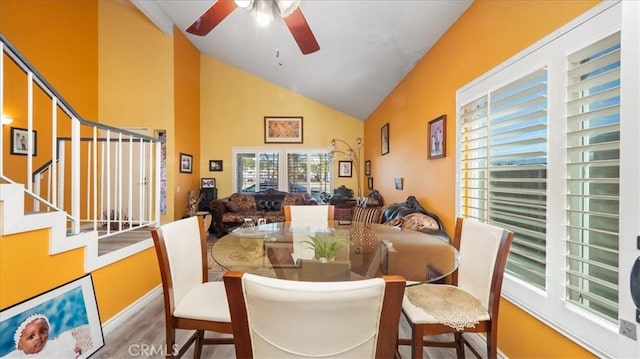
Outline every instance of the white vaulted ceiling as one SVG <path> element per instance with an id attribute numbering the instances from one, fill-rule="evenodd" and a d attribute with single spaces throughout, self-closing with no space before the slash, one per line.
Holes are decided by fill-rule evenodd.
<path id="1" fill-rule="evenodd" d="M 321 49 L 311 54 L 303 55 L 283 21 L 277 15 L 268 27 L 259 27 L 252 12 L 238 7 L 207 35 L 202 37 L 186 33 L 186 29 L 216 1 L 210 0 L 132 0 L 154 22 L 169 33 L 174 24 L 203 53 L 359 119 L 366 119 L 465 10 L 471 4 L 472 0 L 302 0 L 300 7 Z"/>

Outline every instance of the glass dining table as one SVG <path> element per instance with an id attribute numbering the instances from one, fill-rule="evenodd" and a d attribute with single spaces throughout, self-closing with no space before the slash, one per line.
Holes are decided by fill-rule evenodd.
<path id="1" fill-rule="evenodd" d="M 418 283 L 439 281 L 457 269 L 459 262 L 459 254 L 455 247 L 435 237 L 425 233 L 381 224 L 367 224 L 360 222 L 351 222 L 346 224 L 336 221 L 331 221 L 321 225 L 295 225 L 290 222 L 265 224 L 258 226 L 246 228 L 239 227 L 217 240 L 211 248 L 211 255 L 214 261 L 225 270 L 236 270 L 259 275 L 291 280 L 318 281 L 357 280 L 395 274 L 404 276 L 407 281 Z M 333 259 L 316 259 L 316 252 L 312 246 L 313 239 L 327 240 L 338 239 L 339 243 Z"/>

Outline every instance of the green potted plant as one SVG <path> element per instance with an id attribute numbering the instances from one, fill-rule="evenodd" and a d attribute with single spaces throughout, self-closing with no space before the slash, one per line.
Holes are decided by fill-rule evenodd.
<path id="1" fill-rule="evenodd" d="M 335 260 L 336 255 L 337 251 L 345 246 L 345 240 L 340 236 L 334 235 L 322 236 L 307 236 L 312 240 L 308 241 L 304 241 L 303 243 L 309 244 L 310 248 L 315 250 L 315 258 L 323 262 Z"/>

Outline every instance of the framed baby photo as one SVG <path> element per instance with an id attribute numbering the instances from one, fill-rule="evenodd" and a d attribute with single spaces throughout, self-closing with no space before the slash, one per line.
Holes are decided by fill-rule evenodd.
<path id="1" fill-rule="evenodd" d="M 91 274 L 88 274 L 75 280 L 35 296 L 5 309 L 0 312 L 0 358 L 9 357 L 75 358 L 87 358 L 104 346 L 104 338 L 95 296 Z"/>

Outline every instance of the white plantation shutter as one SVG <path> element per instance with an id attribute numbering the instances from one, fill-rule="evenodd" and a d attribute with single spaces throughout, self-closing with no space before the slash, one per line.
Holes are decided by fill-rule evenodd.
<path id="1" fill-rule="evenodd" d="M 506 271 L 531 284 L 541 288 L 545 288 L 546 204 L 547 123 L 547 68 L 541 68 L 498 89 L 491 91 L 483 97 L 461 107 L 461 209 L 465 217 L 472 218 L 511 230 L 516 234 L 511 250 Z"/>
<path id="2" fill-rule="evenodd" d="M 456 215 L 488 222 L 515 231 L 515 237 L 508 259 L 502 294 L 508 300 L 593 353 L 597 357 L 640 357 L 639 341 L 630 339 L 619 328 L 623 320 L 634 323 L 636 312 L 629 284 L 632 266 L 640 253 L 636 247 L 640 214 L 640 160 L 640 2 L 624 1 L 619 3 L 603 2 L 535 45 L 458 90 L 457 199 Z"/>
<path id="3" fill-rule="evenodd" d="M 567 256 L 566 281 L 566 299 L 614 322 L 618 321 L 618 273 L 620 140 L 620 34 L 616 33 L 573 54 L 568 57 L 567 118 L 567 218 L 566 249 Z"/>

